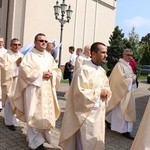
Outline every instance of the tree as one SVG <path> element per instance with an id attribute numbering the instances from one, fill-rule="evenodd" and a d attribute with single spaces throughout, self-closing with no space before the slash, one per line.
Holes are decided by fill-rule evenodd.
<path id="1" fill-rule="evenodd" d="M 141 61 L 142 66 L 143 65 L 150 64 L 150 33 L 149 33 L 144 37 L 142 37 L 141 42 L 140 41 L 141 45 L 139 52 L 139 54 L 140 52 L 142 56 Z"/>
<path id="2" fill-rule="evenodd" d="M 134 26 L 129 34 L 129 38 L 128 39 L 130 46 L 129 46 L 133 51 L 134 57 L 137 59 L 139 59 L 139 51 L 138 51 L 140 47 L 139 36 L 135 31 L 135 30 Z"/>
<path id="3" fill-rule="evenodd" d="M 112 70 L 115 65 L 118 61 L 119 59 L 122 55 L 122 53 L 128 42 L 125 38 L 124 40 L 124 33 L 122 33 L 122 29 L 121 31 L 118 26 L 116 26 L 112 34 L 109 39 L 108 54 L 108 61 L 107 66 L 109 70 Z"/>
<path id="4" fill-rule="evenodd" d="M 139 35 L 135 32 L 135 29 L 134 26 L 129 34 L 128 41 L 130 46 L 129 47 L 133 50 L 133 54 L 134 58 L 135 59 L 137 63 L 137 66 L 136 71 L 138 77 L 140 74 L 140 63 L 142 56 L 140 52 L 139 53 L 140 47 Z"/>
<path id="5" fill-rule="evenodd" d="M 147 34 L 147 35 L 141 38 L 141 42 L 149 42 L 150 44 L 150 33 Z"/>

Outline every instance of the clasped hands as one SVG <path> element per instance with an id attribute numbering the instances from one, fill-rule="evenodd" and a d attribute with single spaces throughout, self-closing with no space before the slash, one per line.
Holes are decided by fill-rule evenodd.
<path id="1" fill-rule="evenodd" d="M 101 92 L 100 96 L 103 100 L 107 100 L 107 99 L 111 94 L 111 92 L 110 91 L 106 89 L 102 89 Z"/>
<path id="2" fill-rule="evenodd" d="M 16 61 L 17 66 L 19 67 L 21 62 L 22 62 L 22 57 L 19 57 Z"/>
<path id="3" fill-rule="evenodd" d="M 50 72 L 49 70 L 45 72 L 43 72 L 43 79 L 44 79 L 48 80 L 52 78 L 53 74 L 52 76 L 52 72 Z"/>

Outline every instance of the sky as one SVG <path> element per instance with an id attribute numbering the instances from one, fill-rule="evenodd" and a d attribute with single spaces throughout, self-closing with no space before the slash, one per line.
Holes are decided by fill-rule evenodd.
<path id="1" fill-rule="evenodd" d="M 149 32 L 150 34 L 150 0 L 117 0 L 116 17 L 116 25 L 119 26 L 119 29 L 122 29 L 122 33 L 125 33 L 125 37 L 128 37 L 128 35 L 131 31 L 133 27 L 135 28 L 135 32 L 139 35 L 139 39 L 140 38 L 147 35 Z"/>

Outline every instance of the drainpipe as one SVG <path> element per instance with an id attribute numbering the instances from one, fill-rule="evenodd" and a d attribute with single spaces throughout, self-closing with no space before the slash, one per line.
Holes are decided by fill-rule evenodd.
<path id="1" fill-rule="evenodd" d="M 8 34 L 8 29 L 9 25 L 8 27 L 9 21 L 9 10 L 10 4 L 10 0 L 8 0 L 7 7 L 7 14 L 6 18 L 7 16 L 6 23 L 6 30 L 5 43 L 5 48 L 7 48 Z"/>

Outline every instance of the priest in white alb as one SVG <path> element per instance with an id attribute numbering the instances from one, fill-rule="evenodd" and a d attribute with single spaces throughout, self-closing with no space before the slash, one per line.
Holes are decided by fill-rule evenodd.
<path id="1" fill-rule="evenodd" d="M 82 67 L 75 72 L 73 80 L 68 92 L 66 94 L 66 101 L 67 99 L 66 107 L 62 123 L 62 128 L 61 126 L 59 145 L 65 150 L 104 150 L 105 145 L 104 140 L 105 142 L 105 109 L 108 102 L 111 96 L 111 92 L 109 86 L 108 79 L 105 70 L 100 65 L 105 62 L 107 57 L 107 47 L 103 43 L 97 42 L 92 44 L 91 49 L 91 60 L 84 60 Z"/>
<path id="2" fill-rule="evenodd" d="M 16 129 L 14 125 L 16 124 L 16 118 L 12 111 L 12 98 L 14 95 L 15 90 L 18 77 L 19 67 L 22 60 L 23 55 L 19 52 L 21 44 L 19 39 L 15 38 L 14 37 L 11 41 L 10 45 L 10 49 L 4 54 L 3 58 L 0 58 L 0 61 L 2 65 L 1 71 L 1 75 L 2 93 L 2 99 L 4 110 L 4 119 L 6 127 L 11 130 L 13 131 L 17 130 Z"/>
<path id="3" fill-rule="evenodd" d="M 4 47 L 4 38 L 0 36 L 0 59 L 2 59 L 4 55 L 7 51 Z M 0 111 L 2 111 L 2 95 L 1 82 L 1 71 L 2 65 L 0 62 Z"/>
<path id="4" fill-rule="evenodd" d="M 107 116 L 106 117 L 106 123 L 107 127 L 114 131 L 116 131 L 120 133 L 125 137 L 131 140 L 135 139 L 131 136 L 130 132 L 131 133 L 133 129 L 133 123 L 135 122 L 136 118 L 135 106 L 134 89 L 134 85 L 136 81 L 136 76 L 133 72 L 131 66 L 129 65 L 129 61 L 130 61 L 133 55 L 133 54 L 132 50 L 127 48 L 123 51 L 123 55 L 122 58 L 120 58 L 118 62 L 113 69 L 110 75 L 109 80 L 110 86 L 112 93 L 112 97 L 108 105 L 107 110 L 109 112 Z"/>
<path id="5" fill-rule="evenodd" d="M 55 123 L 59 116 L 60 112 L 58 103 L 56 95 L 56 89 L 59 85 L 61 77 L 61 72 L 52 56 L 45 50 L 47 45 L 47 41 L 46 36 L 42 33 L 38 33 L 35 37 L 34 43 L 35 45 L 33 49 L 25 55 L 21 64 L 18 79 L 16 90 L 14 98 L 14 106 L 13 110 L 19 119 L 27 123 L 27 139 L 29 148 L 33 149 L 37 149 L 44 150 L 44 142 L 51 143 L 51 129 L 55 127 Z"/>

